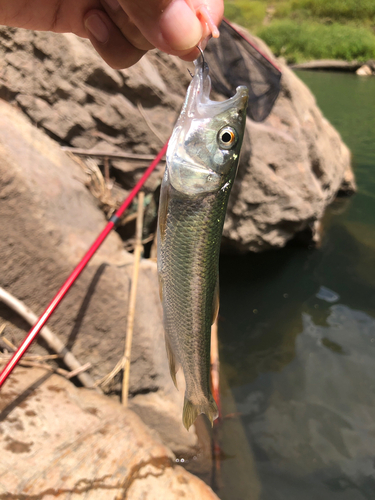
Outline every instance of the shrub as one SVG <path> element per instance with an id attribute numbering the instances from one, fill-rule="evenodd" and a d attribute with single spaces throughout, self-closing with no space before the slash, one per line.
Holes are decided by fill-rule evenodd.
<path id="1" fill-rule="evenodd" d="M 245 0 L 238 0 L 234 1 L 225 1 L 225 16 L 232 21 L 241 25 L 248 28 L 251 28 L 262 24 L 262 22 L 266 15 L 266 3 L 258 0 L 253 1 Z"/>
<path id="2" fill-rule="evenodd" d="M 375 19 L 375 0 L 293 0 L 292 5 L 292 10 L 306 9 L 311 15 L 322 18 L 327 17 L 333 20 L 364 20 L 368 19 L 373 20 Z"/>
<path id="3" fill-rule="evenodd" d="M 299 23 L 287 20 L 273 22 L 271 25 L 260 29 L 257 34 L 269 45 L 276 55 L 283 55 L 290 62 L 300 62 L 301 60 L 322 59 L 334 59 L 351 60 L 356 59 L 360 61 L 364 61 L 368 59 L 375 58 L 375 37 L 370 30 L 363 28 L 358 28 L 351 26 L 338 24 L 324 25 L 313 22 L 305 22 Z"/>

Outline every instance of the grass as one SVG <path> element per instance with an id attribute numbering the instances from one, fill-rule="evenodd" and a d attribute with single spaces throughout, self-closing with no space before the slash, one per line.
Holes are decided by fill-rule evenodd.
<path id="1" fill-rule="evenodd" d="M 365 61 L 375 57 L 375 37 L 367 28 L 356 27 L 334 23 L 330 25 L 325 25 L 314 22 L 306 22 L 298 23 L 291 20 L 276 21 L 269 26 L 260 30 L 258 34 L 271 48 L 277 56 L 284 55 L 288 62 L 299 62 L 310 59 L 329 59 L 354 60 Z"/>
<path id="2" fill-rule="evenodd" d="M 266 15 L 266 10 L 267 6 L 265 2 L 257 0 L 252 1 L 246 0 L 238 0 L 234 2 L 226 2 L 225 7 L 225 15 L 231 20 L 236 23 L 246 27 L 250 29 L 255 28 L 261 24 Z"/>
<path id="3" fill-rule="evenodd" d="M 313 59 L 336 59 L 365 61 L 369 59 L 375 59 L 375 0 L 225 0 L 225 15 L 231 20 L 246 27 L 259 36 L 271 47 L 275 54 L 284 56 L 288 62 L 300 62 Z"/>
<path id="4" fill-rule="evenodd" d="M 292 9 L 295 11 L 299 9 L 303 9 L 309 14 L 316 17 L 325 18 L 329 18 L 335 21 L 368 20 L 374 21 L 375 17 L 375 4 L 374 0 L 295 0 L 292 3 Z"/>

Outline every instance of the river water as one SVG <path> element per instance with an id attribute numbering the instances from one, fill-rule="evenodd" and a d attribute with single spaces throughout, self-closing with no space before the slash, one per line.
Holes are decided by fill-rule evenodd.
<path id="1" fill-rule="evenodd" d="M 224 414 L 231 413 L 222 426 L 222 457 L 218 493 L 222 500 L 375 500 L 375 79 L 340 73 L 299 72 L 299 76 L 312 90 L 323 113 L 339 131 L 352 152 L 358 192 L 354 197 L 338 200 L 329 208 L 325 217 L 323 242 L 319 249 L 291 247 L 276 251 L 239 257 L 223 256 L 221 262 L 221 302 L 219 330 L 221 365 L 223 376 L 222 402 Z"/>

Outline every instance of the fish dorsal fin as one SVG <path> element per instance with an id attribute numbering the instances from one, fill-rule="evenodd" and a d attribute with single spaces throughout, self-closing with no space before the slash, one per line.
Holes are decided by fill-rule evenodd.
<path id="1" fill-rule="evenodd" d="M 218 315 L 220 303 L 220 297 L 219 282 L 219 278 L 218 276 L 216 283 L 214 294 L 213 302 L 212 319 L 212 325 L 215 322 Z"/>
<path id="2" fill-rule="evenodd" d="M 178 388 L 176 377 L 176 374 L 179 368 L 179 364 L 177 361 L 170 342 L 167 336 L 167 334 L 165 334 L 165 342 L 168 360 L 169 363 L 170 375 L 177 390 Z"/>

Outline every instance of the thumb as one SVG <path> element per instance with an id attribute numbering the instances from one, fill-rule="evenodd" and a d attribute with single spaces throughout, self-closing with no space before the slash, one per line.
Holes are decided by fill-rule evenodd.
<path id="1" fill-rule="evenodd" d="M 176 53 L 189 50 L 196 46 L 202 38 L 203 34 L 203 26 L 192 7 L 189 0 L 143 0 L 136 2 L 133 0 L 118 0 L 123 8 L 128 14 L 133 23 L 137 26 L 145 38 L 156 47 L 166 52 L 172 53 Z"/>

